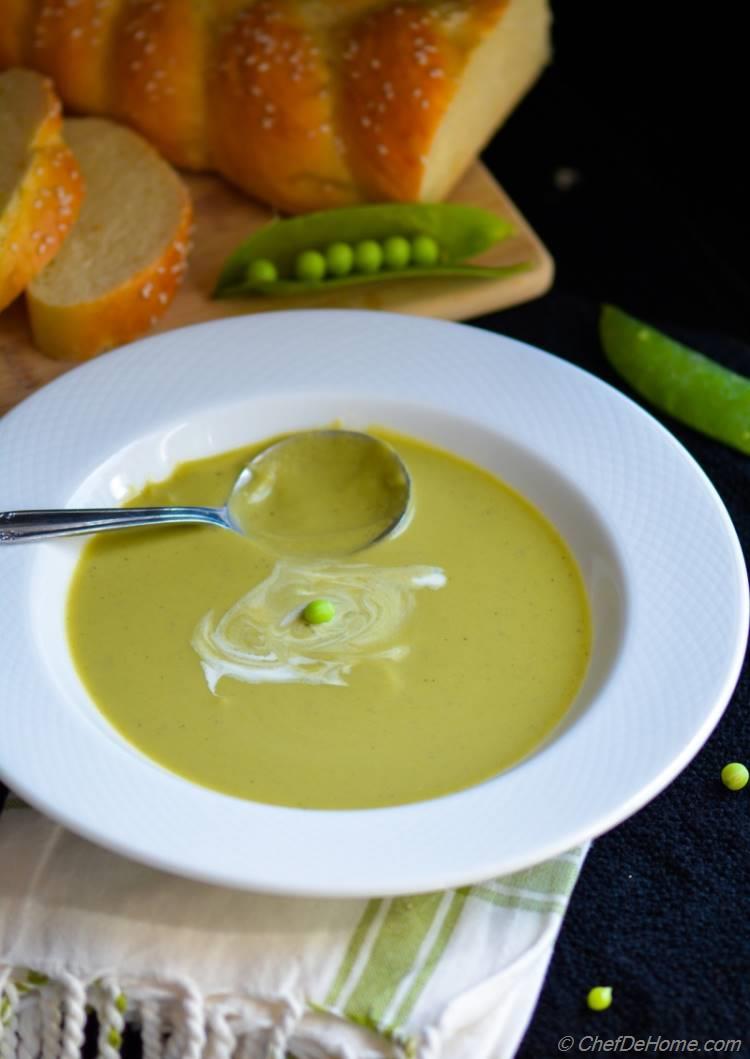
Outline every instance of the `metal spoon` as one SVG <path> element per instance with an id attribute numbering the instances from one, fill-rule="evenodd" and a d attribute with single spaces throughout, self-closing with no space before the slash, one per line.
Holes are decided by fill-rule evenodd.
<path id="1" fill-rule="evenodd" d="M 0 512 L 0 543 L 17 543 L 120 529 L 178 523 L 206 523 L 243 534 L 285 554 L 330 555 L 352 553 L 390 536 L 406 524 L 411 494 L 411 480 L 405 465 L 390 445 L 365 433 L 332 429 L 295 432 L 260 451 L 241 471 L 223 508 L 169 507 L 39 510 Z M 372 492 L 372 511 L 363 510 L 357 496 L 364 486 Z M 315 485 L 313 490 L 299 488 L 294 496 L 295 481 Z"/>

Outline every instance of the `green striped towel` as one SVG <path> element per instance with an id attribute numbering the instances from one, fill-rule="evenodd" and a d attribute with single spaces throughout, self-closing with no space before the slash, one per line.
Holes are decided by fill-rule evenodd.
<path id="1" fill-rule="evenodd" d="M 130 1021 L 140 1028 L 145 1059 L 380 1059 L 505 1059 L 515 1053 L 533 1011 L 568 900 L 586 852 L 582 847 L 531 869 L 475 885 L 439 893 L 372 900 L 314 900 L 281 898 L 233 891 L 166 875 L 93 846 L 12 798 L 0 820 L 0 1059 L 76 1059 L 88 1011 L 99 1016 L 99 1054 L 105 1059 L 118 1057 L 124 1026 Z"/>

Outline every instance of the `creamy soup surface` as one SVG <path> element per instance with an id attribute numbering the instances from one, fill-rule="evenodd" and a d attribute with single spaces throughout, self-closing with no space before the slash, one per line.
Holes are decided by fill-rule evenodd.
<path id="1" fill-rule="evenodd" d="M 280 558 L 237 534 L 206 526 L 155 528 L 98 536 L 85 546 L 68 600 L 68 634 L 77 671 L 99 709 L 127 740 L 162 765 L 196 783 L 246 799 L 289 806 L 335 809 L 389 806 L 441 796 L 487 780 L 527 756 L 561 720 L 581 685 L 591 649 L 590 614 L 580 571 L 558 532 L 532 505 L 489 473 L 427 444 L 378 430 L 398 451 L 412 475 L 414 511 L 403 534 L 345 559 Z M 133 506 L 172 504 L 221 505 L 241 467 L 262 445 L 180 465 L 167 480 L 150 485 L 130 501 Z M 302 608 L 314 598 L 333 602 L 334 619 L 317 625 L 304 621 Z"/>

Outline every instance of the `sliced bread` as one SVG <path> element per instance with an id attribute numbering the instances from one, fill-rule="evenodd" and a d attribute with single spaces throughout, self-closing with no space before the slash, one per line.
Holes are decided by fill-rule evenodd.
<path id="1" fill-rule="evenodd" d="M 0 75 L 0 310 L 10 303 L 57 253 L 76 220 L 84 193 L 84 182 L 74 156 L 62 140 L 60 104 L 48 79 L 37 73 L 22 69 L 13 69 Z"/>
<path id="2" fill-rule="evenodd" d="M 139 337 L 158 321 L 171 301 L 185 272 L 192 215 L 189 193 L 175 172 L 139 135 L 105 118 L 67 119 L 63 132 L 83 171 L 88 193 L 74 231 L 59 254 L 28 288 L 27 299 L 34 341 L 41 351 L 57 358 L 81 360 Z"/>

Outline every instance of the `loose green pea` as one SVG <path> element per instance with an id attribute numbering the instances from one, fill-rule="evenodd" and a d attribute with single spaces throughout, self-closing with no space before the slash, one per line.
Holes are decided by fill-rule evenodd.
<path id="1" fill-rule="evenodd" d="M 320 252 L 315 250 L 307 250 L 299 253 L 295 260 L 295 275 L 299 280 L 308 281 L 318 281 L 323 279 L 326 274 L 326 260 Z"/>
<path id="2" fill-rule="evenodd" d="M 267 259 L 262 258 L 251 261 L 247 267 L 247 279 L 251 282 L 275 282 L 278 278 L 278 271 L 274 263 Z"/>
<path id="3" fill-rule="evenodd" d="M 748 769 L 743 763 L 733 762 L 724 766 L 721 773 L 721 778 L 724 785 L 729 789 L 735 791 L 741 790 L 747 785 L 750 775 Z"/>
<path id="4" fill-rule="evenodd" d="M 345 242 L 337 242 L 330 245 L 326 251 L 326 261 L 329 273 L 334 276 L 339 277 L 347 276 L 352 270 L 354 263 L 354 252 L 351 245 Z"/>
<path id="5" fill-rule="evenodd" d="M 438 262 L 440 254 L 440 249 L 436 240 L 430 236 L 422 234 L 413 238 L 411 244 L 411 249 L 412 263 L 417 266 L 428 267 L 434 265 Z"/>
<path id="6" fill-rule="evenodd" d="M 377 272 L 381 269 L 383 262 L 383 250 L 380 244 L 374 240 L 363 240 L 355 245 L 354 252 L 354 266 L 357 271 L 362 273 L 371 274 Z"/>
<path id="7" fill-rule="evenodd" d="M 613 991 L 611 987 L 605 986 L 598 986 L 591 989 L 587 996 L 587 1004 L 590 1009 L 594 1011 L 603 1011 L 610 1007 L 612 1003 Z"/>
<path id="8" fill-rule="evenodd" d="M 326 623 L 332 620 L 335 615 L 335 609 L 333 605 L 329 600 L 323 599 L 316 599 L 307 604 L 302 612 L 303 619 L 310 624 L 319 624 Z"/>
<path id="9" fill-rule="evenodd" d="M 384 260 L 386 268 L 395 270 L 404 268 L 408 266 L 411 259 L 412 249 L 408 240 L 402 236 L 391 236 L 383 242 Z"/>

